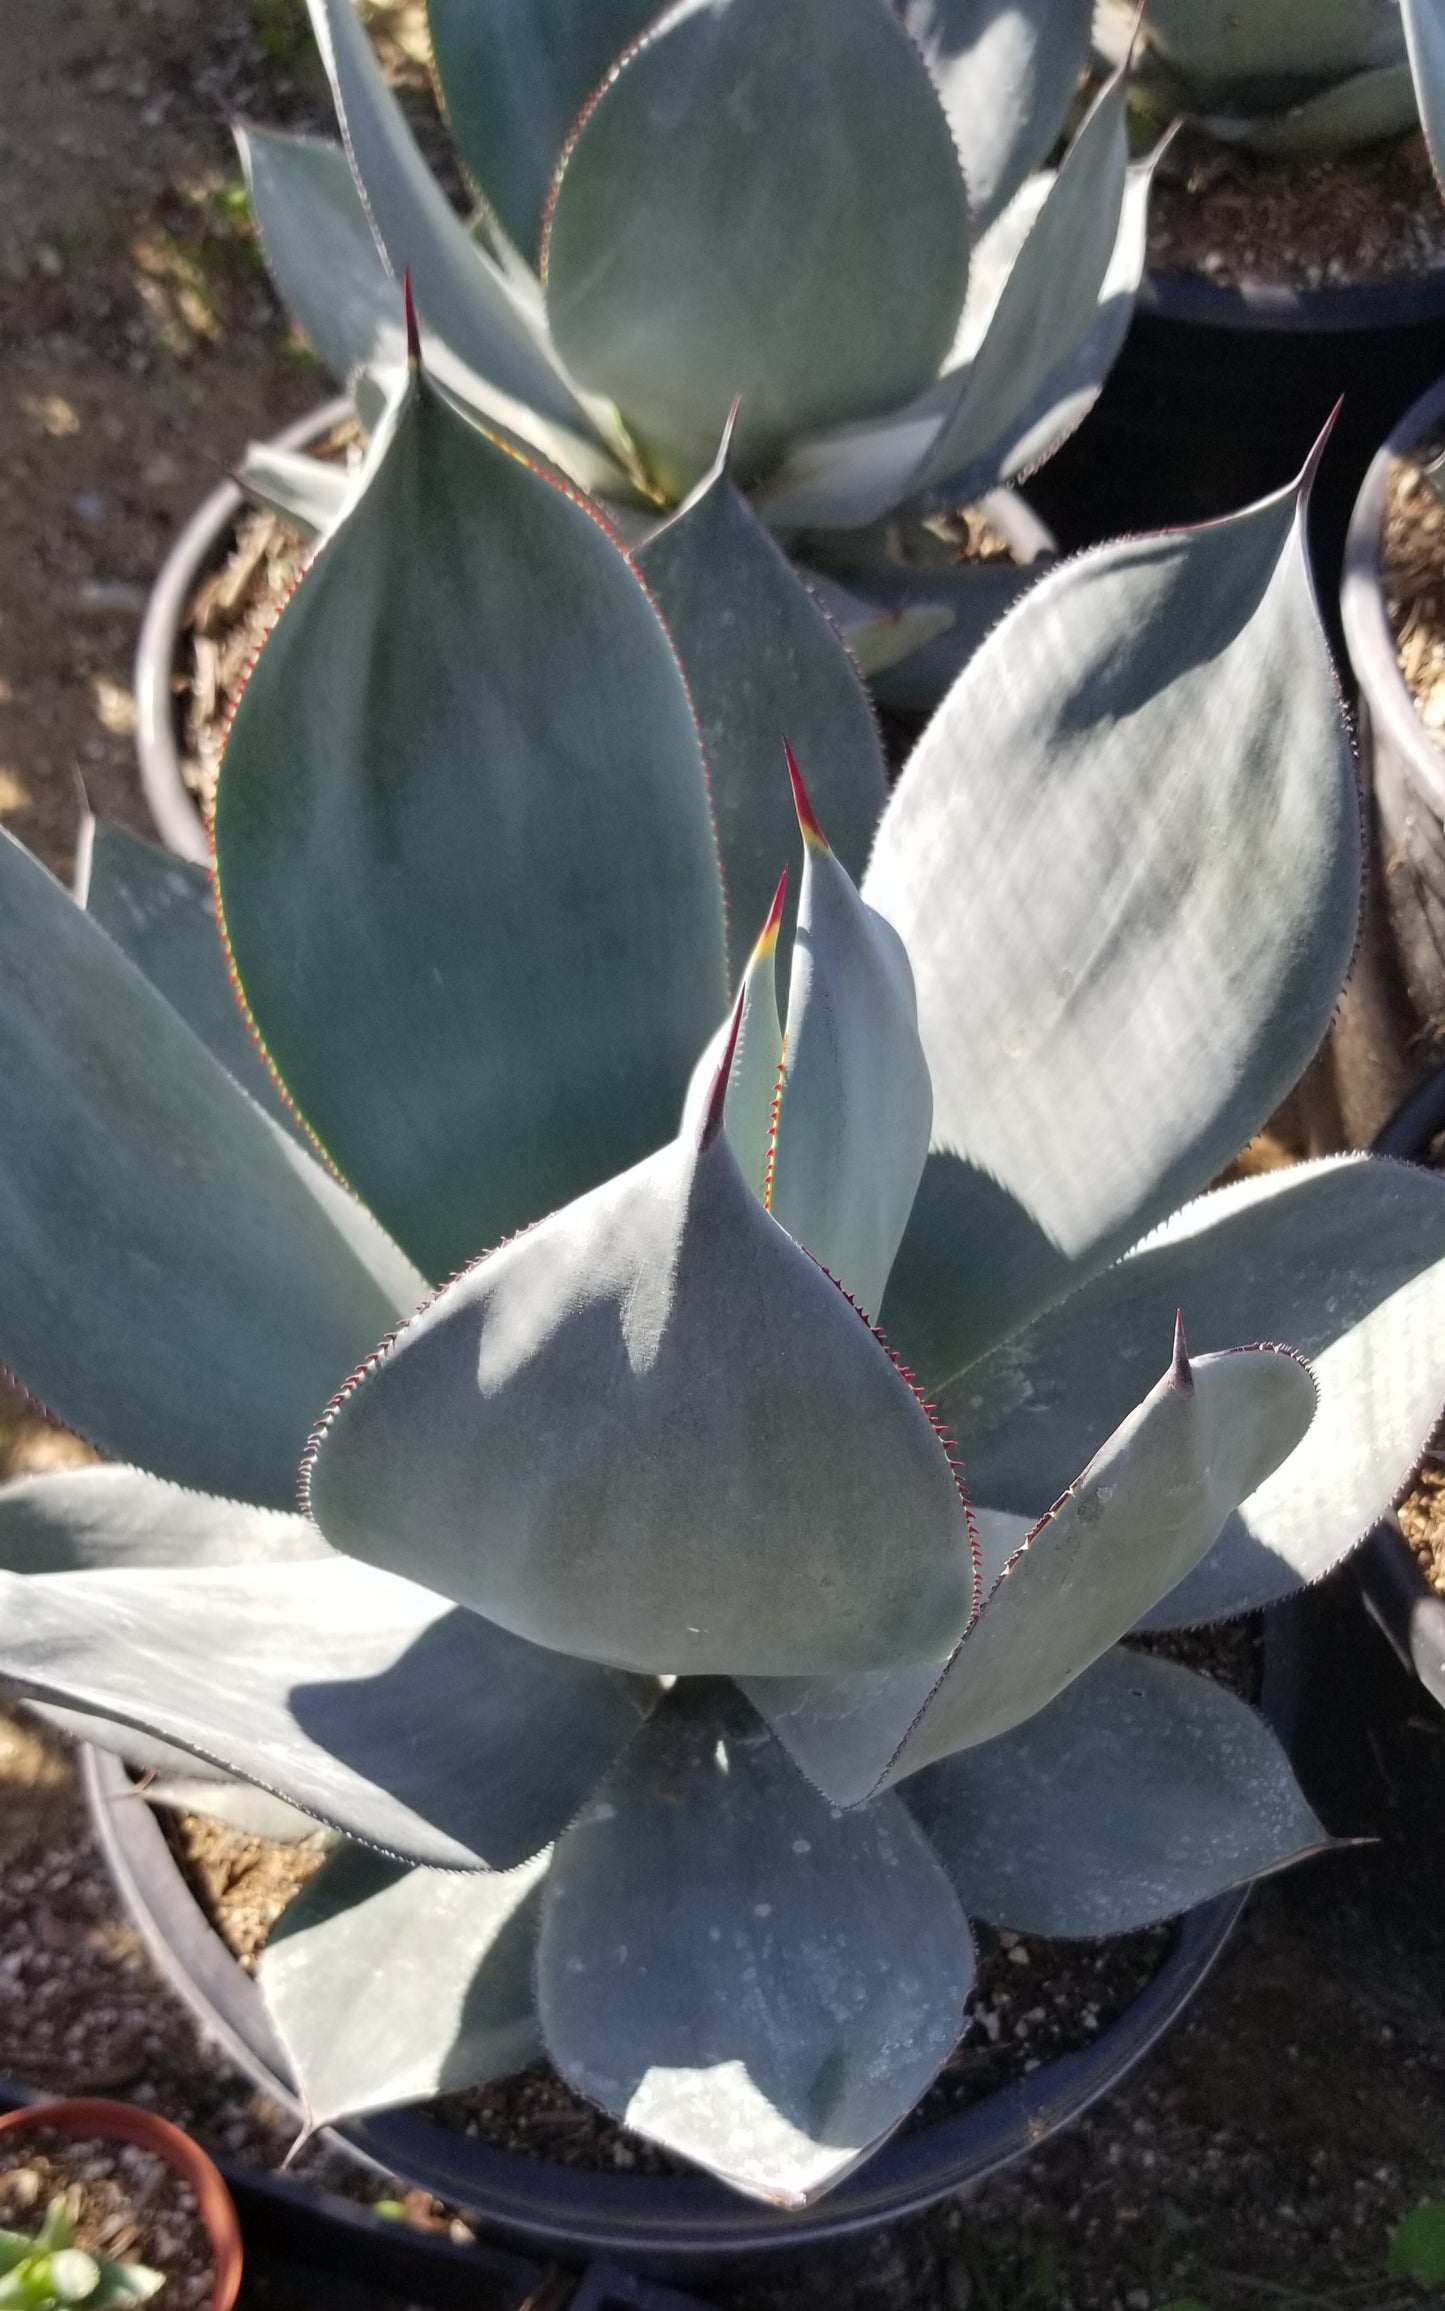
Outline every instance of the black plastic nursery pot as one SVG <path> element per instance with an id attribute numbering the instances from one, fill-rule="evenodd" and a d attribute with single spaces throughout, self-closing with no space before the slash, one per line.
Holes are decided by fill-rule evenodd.
<path id="1" fill-rule="evenodd" d="M 1311 497 L 1311 540 L 1322 607 L 1337 643 L 1336 594 L 1351 510 L 1362 476 L 1381 442 L 1413 399 L 1445 372 L 1445 268 L 1420 277 L 1376 284 L 1300 291 L 1271 287 L 1220 287 L 1200 278 L 1151 273 L 1144 279 L 1124 349 L 1091 412 L 1068 443 L 1027 482 L 1029 496 L 1067 551 L 1112 536 L 1210 519 L 1238 509 L 1293 479 L 1337 402 L 1344 402 Z"/>
<path id="2" fill-rule="evenodd" d="M 1122 2016 L 1085 2049 L 1056 2058 L 957 2113 L 895 2136 L 816 2206 L 796 2213 L 773 2210 L 699 2175 L 673 2178 L 567 2168 L 499 2149 L 438 2124 L 422 2106 L 369 2116 L 330 2131 L 355 2155 L 461 2209 L 492 2239 L 572 2265 L 598 2259 L 661 2277 L 695 2277 L 735 2268 L 740 2259 L 785 2259 L 920 2212 L 1021 2158 L 1116 2085 L 1178 2019 L 1218 1958 L 1246 1903 L 1247 1891 L 1233 1891 L 1201 1906 L 1182 1920 L 1160 1970 Z M 297 2108 L 286 2063 L 254 1983 L 220 1941 L 189 1890 L 158 1821 L 114 1756 L 94 1750 L 82 1752 L 84 1784 L 94 1828 L 123 1901 L 157 1965 L 195 2013 L 204 2032 L 283 2107 Z M 1262 1707 L 1286 1742 L 1295 1721 L 1299 1674 L 1297 1619 L 1287 1611 L 1266 1617 Z"/>
<path id="3" fill-rule="evenodd" d="M 1388 1639 L 1397 1656 L 1441 1708 L 1445 1710 L 1445 1601 L 1426 1580 L 1392 1513 L 1375 1528 L 1357 1558 L 1357 1575 L 1367 1610 Z M 1427 1162 L 1433 1143 L 1445 1129 L 1445 1067 L 1441 1065 L 1410 1095 L 1375 1139 L 1374 1152 L 1407 1161 Z M 1444 387 L 1436 398 L 1445 410 Z"/>

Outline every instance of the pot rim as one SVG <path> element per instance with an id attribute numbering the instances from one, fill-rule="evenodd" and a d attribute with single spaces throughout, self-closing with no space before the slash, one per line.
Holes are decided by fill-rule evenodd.
<path id="1" fill-rule="evenodd" d="M 416 2108 L 369 2115 L 325 2132 L 364 2163 L 397 2175 L 478 2216 L 494 2236 L 576 2259 L 600 2255 L 632 2266 L 682 2275 L 743 2256 L 779 2256 L 871 2230 L 968 2188 L 1030 2151 L 1112 2089 L 1176 2021 L 1215 1963 L 1248 1901 L 1248 1887 L 1224 1893 L 1182 1917 L 1164 1964 L 1117 2021 L 1091 2045 L 1054 2059 L 965 2109 L 890 2140 L 815 2207 L 790 2215 L 743 2198 L 704 2176 L 667 2178 L 571 2169 L 500 2149 L 439 2125 Z M 114 1754 L 84 1748 L 80 1767 L 92 1824 L 121 1897 L 155 1962 L 216 2042 L 283 2108 L 298 2110 L 287 2067 L 255 1983 L 232 1958 L 187 1887 L 160 1825 Z M 1267 1617 L 1263 1706 L 1286 1738 L 1294 1718 L 1298 1648 L 1295 1618 L 1288 1611 Z"/>
<path id="2" fill-rule="evenodd" d="M 197 2211 L 210 2244 L 214 2267 L 210 2311 L 232 2311 L 240 2287 L 243 2261 L 242 2237 L 234 2203 L 216 2164 L 192 2137 L 166 2118 L 141 2106 L 107 2098 L 84 2096 L 46 2098 L 0 2115 L 0 2137 L 42 2128 L 59 2131 L 78 2139 L 95 2138 L 133 2143 L 160 2158 L 194 2194 Z"/>
<path id="3" fill-rule="evenodd" d="M 1411 782 L 1437 817 L 1445 818 L 1445 752 L 1422 723 L 1398 664 L 1386 610 L 1379 564 L 1379 554 L 1391 468 L 1396 459 L 1406 456 L 1432 425 L 1445 418 L 1445 380 L 1440 379 L 1411 405 L 1375 454 L 1357 496 L 1347 536 L 1341 594 L 1341 611 L 1349 656 L 1359 687 L 1362 713 L 1381 730 L 1400 759 Z"/>
<path id="4" fill-rule="evenodd" d="M 1425 273 L 1386 280 L 1305 288 L 1270 283 L 1216 284 L 1198 275 L 1159 269 L 1146 271 L 1136 295 L 1136 310 L 1157 321 L 1194 328 L 1276 333 L 1280 335 L 1351 334 L 1445 321 L 1445 264 Z"/>

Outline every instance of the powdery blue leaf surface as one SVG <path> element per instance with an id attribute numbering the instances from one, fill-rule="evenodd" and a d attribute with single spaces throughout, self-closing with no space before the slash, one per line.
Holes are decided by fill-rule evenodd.
<path id="1" fill-rule="evenodd" d="M 280 1563 L 331 1555 L 326 1543 L 305 1517 L 200 1494 L 133 1468 L 104 1466 L 75 1468 L 22 1477 L 0 1487 L 0 1569 L 25 1575 L 126 1567 Z"/>
<path id="2" fill-rule="evenodd" d="M 900 1801 L 888 1797 L 860 1816 L 839 1816 L 809 1788 L 759 1722 L 723 1687 L 677 1688 L 558 1846 L 544 1895 L 537 1998 L 548 2052 L 569 2083 L 647 2139 L 691 2160 L 748 2195 L 793 2208 L 817 2200 L 900 2122 L 956 2043 L 974 1967 L 970 1937 L 955 1894 Z"/>
<path id="3" fill-rule="evenodd" d="M 315 1414 L 370 1346 L 415 1299 L 415 1275 L 368 1214 L 283 1129 L 250 1100 L 129 959 L 11 837 L 0 835 L 0 1235 L 7 1265 L 0 1307 L 0 1358 L 50 1410 L 110 1454 L 194 1487 L 274 1506 L 293 1504 L 296 1466 Z"/>
<path id="4" fill-rule="evenodd" d="M 651 1706 L 654 1688 L 526 1644 L 429 1592 L 340 1557 L 258 1566 L 0 1576 L 0 1672 L 27 1694 L 113 1718 L 269 1791 L 358 1841 L 418 1862 L 454 1869 L 508 1869 L 532 1857 L 564 1826 Z"/>
<path id="5" fill-rule="evenodd" d="M 1320 1411 L 1303 1444 L 1240 1508 L 1195 1573 L 1149 1617 L 1161 1626 L 1254 1610 L 1325 1574 L 1374 1523 L 1409 1480 L 1445 1399 L 1445 1183 L 1420 1168 L 1354 1156 L 1308 1164 L 1236 1183 L 1188 1205 L 1134 1253 L 964 1374 L 942 1395 L 943 1413 L 959 1437 L 965 1468 L 981 1495 L 1016 1513 L 1038 1513 L 1091 1437 L 1116 1418 L 1171 1309 L 1184 1307 L 1193 1345 L 1207 1349 L 1240 1335 L 1288 1340 L 1309 1358 L 1320 1392 Z"/>
<path id="6" fill-rule="evenodd" d="M 537 1642 L 590 1658 L 660 1672 L 802 1673 L 937 1657 L 965 1622 L 972 1590 L 970 1546 L 956 1475 L 922 1405 L 844 1294 L 764 1211 L 732 1156 L 714 1101 L 702 1129 L 543 1221 L 450 1283 L 341 1399 L 320 1435 L 309 1481 L 312 1512 L 335 1547 L 425 1582 Z"/>
<path id="7" fill-rule="evenodd" d="M 253 216 L 266 262 L 280 298 L 325 365 L 344 384 L 363 365 L 400 360 L 404 348 L 401 293 L 375 238 L 342 146 L 323 140 L 244 127 L 235 131 Z"/>
<path id="8" fill-rule="evenodd" d="M 609 68 L 658 13 L 656 0 L 483 0 L 428 0 L 427 13 L 434 59 L 447 121 L 468 169 L 518 249 L 534 257 L 539 249 L 548 192 L 570 128 Z"/>
<path id="9" fill-rule="evenodd" d="M 697 730 L 669 639 L 634 574 L 591 510 L 460 417 L 418 374 L 378 438 L 363 489 L 284 609 L 242 694 L 223 761 L 215 814 L 219 890 L 238 977 L 274 1064 L 332 1158 L 433 1277 L 446 1274 L 498 1239 L 630 1164 L 672 1135 L 693 1061 L 726 1005 L 722 901 Z"/>
<path id="10" fill-rule="evenodd" d="M 1360 807 L 1343 717 L 1311 590 L 1297 493 L 1288 491 L 1216 524 L 1095 548 L 1042 577 L 971 659 L 914 753 L 886 809 L 862 893 L 904 936 L 917 984 L 920 1031 L 934 1089 L 933 1146 L 881 1319 L 894 1345 L 933 1388 L 1107 1262 L 1224 1167 L 1294 1084 L 1327 1028 L 1353 946 L 1360 885 Z"/>
<path id="11" fill-rule="evenodd" d="M 742 397 L 736 444 L 740 480 L 750 484 L 793 436 L 895 407 L 936 376 L 964 302 L 969 234 L 966 191 L 945 116 L 918 52 L 882 0 L 677 0 L 599 92 L 568 146 L 556 187 L 543 262 L 548 314 L 556 344 L 579 381 L 614 401 L 666 488 L 688 487 L 710 464 L 732 400 Z"/>
<path id="12" fill-rule="evenodd" d="M 774 1137 L 769 1206 L 775 1218 L 840 1282 L 862 1309 L 876 1313 L 926 1158 L 932 1114 L 930 1080 L 919 1042 L 913 981 L 907 954 L 891 925 L 864 904 L 817 822 L 791 751 L 788 757 L 804 844 L 802 891 L 790 976 L 783 1081 Z"/>
<path id="13" fill-rule="evenodd" d="M 524 2067 L 543 2053 L 532 1997 L 531 1972 L 546 1853 L 511 1871 L 482 1874 L 407 1867 L 361 1848 L 343 1847 L 300 1889 L 272 1929 L 258 1967 L 259 1984 L 293 2069 L 309 2125 L 313 2126 L 471 2086 Z"/>
<path id="14" fill-rule="evenodd" d="M 940 93 L 961 158 L 976 232 L 985 231 L 1031 172 L 1043 164 L 1060 133 L 1089 56 L 1092 0 L 898 0 L 898 13 L 920 47 Z"/>
<path id="15" fill-rule="evenodd" d="M 884 763 L 873 712 L 857 670 L 834 628 L 729 478 L 726 448 L 709 478 L 683 509 L 633 555 L 676 642 L 699 718 L 719 839 L 734 971 L 741 969 L 782 867 L 796 854 L 796 830 L 780 742 L 785 732 L 813 776 L 815 803 L 841 861 L 855 878 L 862 873 L 887 790 Z"/>
<path id="16" fill-rule="evenodd" d="M 1041 1709 L 1115 1642 L 1207 1552 L 1229 1513 L 1296 1446 L 1315 1412 L 1315 1391 L 1309 1372 L 1287 1351 L 1240 1350 L 1184 1362 L 1178 1350 L 1170 1371 L 1117 1428 L 1001 1572 L 946 1663 L 861 1678 L 802 1681 L 745 1680 L 745 1689 L 805 1771 L 833 1802 L 848 1805 L 956 1750 L 994 1739 Z"/>
<path id="17" fill-rule="evenodd" d="M 760 1198 L 765 1198 L 772 1143 L 772 1126 L 782 1055 L 782 1032 L 776 984 L 776 955 L 786 888 L 786 871 L 776 887 L 773 903 L 747 963 L 740 991 L 736 1034 L 731 1016 L 724 1020 L 697 1063 L 689 1086 L 682 1127 L 684 1133 L 701 1131 L 723 1055 L 731 1047 L 723 1123 L 728 1142 L 744 1178 Z"/>
<path id="18" fill-rule="evenodd" d="M 1168 1918 L 1328 1844 L 1275 1736 L 1253 1709 L 1223 1686 L 1171 1662 L 1115 1646 L 1041 1711 L 1003 1736 L 936 1763 L 906 1784 L 906 1802 L 938 1854 L 969 1914 L 1022 1933 L 1089 1938 L 1127 1932 Z"/>

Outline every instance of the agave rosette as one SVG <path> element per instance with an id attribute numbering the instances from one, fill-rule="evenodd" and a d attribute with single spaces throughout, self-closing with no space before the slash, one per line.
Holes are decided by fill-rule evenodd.
<path id="1" fill-rule="evenodd" d="M 0 843 L 0 1354 L 39 1397 L 120 1464 L 21 1480 L 0 1492 L 0 1674 L 161 1774 L 161 1794 L 252 1820 L 325 1822 L 344 1839 L 284 1915 L 260 1964 L 261 1987 L 317 2123 L 488 2079 L 546 2052 L 572 2085 L 652 2141 L 779 2205 L 816 2198 L 895 2127 L 955 2045 L 974 1969 L 971 1921 L 1085 1937 L 1156 1921 L 1313 1848 L 1323 1837 L 1271 1732 L 1232 1692 L 1121 1639 L 1270 1605 L 1338 1560 L 1408 1477 L 1445 1394 L 1445 1185 L 1406 1166 L 1343 1158 L 1203 1192 L 1297 1078 L 1327 1027 L 1355 937 L 1360 817 L 1347 741 L 1310 594 L 1295 491 L 1204 528 L 1095 549 L 1040 582 L 962 675 L 888 799 L 867 700 L 837 639 L 721 465 L 634 567 L 590 506 L 468 420 L 413 365 L 350 504 L 265 644 L 232 726 L 214 814 L 219 909 L 268 1074 L 229 994 L 204 874 L 100 828 L 83 910 L 12 842 Z"/>
<path id="2" fill-rule="evenodd" d="M 1149 167 L 1129 165 L 1122 80 L 1106 87 L 1049 173 L 1088 54 L 1091 0 L 682 0 L 659 11 L 652 0 L 429 0 L 438 93 L 481 207 L 468 226 L 427 171 L 350 0 L 310 0 L 345 145 L 248 129 L 239 134 L 254 213 L 278 290 L 324 362 L 350 382 L 368 424 L 401 367 L 397 284 L 410 271 L 433 371 L 458 401 L 545 455 L 638 527 L 681 500 L 709 467 L 728 409 L 740 401 L 734 471 L 765 520 L 814 571 L 871 669 L 933 642 L 910 683 L 936 684 L 1029 577 L 1006 562 L 963 569 L 916 517 L 975 500 L 1041 461 L 1088 409 L 1122 343 L 1142 266 Z M 257 450 L 245 470 L 253 491 L 314 530 L 334 518 L 340 481 L 308 457 Z"/>

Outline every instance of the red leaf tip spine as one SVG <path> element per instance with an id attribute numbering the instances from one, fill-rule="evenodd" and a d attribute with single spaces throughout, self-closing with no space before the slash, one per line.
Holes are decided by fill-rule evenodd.
<path id="1" fill-rule="evenodd" d="M 1182 1319 L 1182 1311 L 1176 1311 L 1176 1318 L 1171 1363 L 1168 1377 L 1171 1389 L 1182 1395 L 1192 1395 L 1194 1391 L 1194 1381 L 1186 1343 Z"/>
<path id="2" fill-rule="evenodd" d="M 741 1026 L 746 987 L 745 981 L 735 1001 L 729 1031 L 703 1116 L 698 1143 L 699 1153 L 705 1152 L 714 1144 L 722 1128 L 726 1096 Z"/>
<path id="3" fill-rule="evenodd" d="M 794 752 L 788 739 L 784 736 L 783 745 L 799 826 L 806 847 L 828 852 L 829 846 L 810 802 Z"/>
<path id="4" fill-rule="evenodd" d="M 766 920 L 755 944 L 749 967 L 762 963 L 776 947 L 779 935 L 788 878 L 787 867 L 782 870 Z"/>

